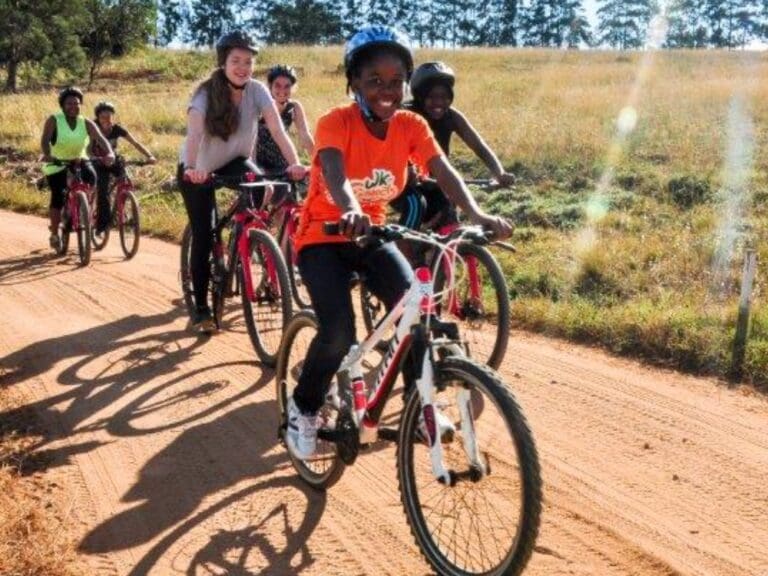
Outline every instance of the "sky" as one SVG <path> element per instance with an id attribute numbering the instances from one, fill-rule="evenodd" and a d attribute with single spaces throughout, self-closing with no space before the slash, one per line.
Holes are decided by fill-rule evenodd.
<path id="1" fill-rule="evenodd" d="M 587 15 L 587 16 L 592 23 L 596 22 L 596 14 L 597 4 L 596 0 L 585 0 L 584 5 Z"/>

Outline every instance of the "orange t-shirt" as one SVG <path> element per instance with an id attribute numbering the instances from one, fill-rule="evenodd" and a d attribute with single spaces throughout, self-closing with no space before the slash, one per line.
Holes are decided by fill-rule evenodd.
<path id="1" fill-rule="evenodd" d="M 323 231 L 323 222 L 337 222 L 343 213 L 333 200 L 323 177 L 318 151 L 334 147 L 342 152 L 345 171 L 363 211 L 370 216 L 374 224 L 385 224 L 387 204 L 401 193 L 406 183 L 408 159 L 413 158 L 425 165 L 433 158 L 443 154 L 426 121 L 415 113 L 399 110 L 389 122 L 386 138 L 381 140 L 373 136 L 366 127 L 358 105 L 354 103 L 333 109 L 319 119 L 315 135 L 315 149 L 308 192 L 301 215 L 294 242 L 298 251 L 307 245 L 350 241 L 344 236 L 327 236 Z"/>

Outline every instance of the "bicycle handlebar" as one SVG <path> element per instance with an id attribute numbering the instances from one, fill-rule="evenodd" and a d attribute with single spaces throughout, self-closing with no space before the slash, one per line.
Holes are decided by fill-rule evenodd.
<path id="1" fill-rule="evenodd" d="M 494 240 L 494 232 L 475 226 L 467 226 L 458 228 L 447 235 L 442 235 L 431 232 L 420 232 L 403 226 L 392 224 L 385 225 L 372 225 L 366 235 L 360 237 L 359 239 L 376 238 L 386 241 L 395 241 L 405 238 L 431 243 L 437 242 L 443 244 L 456 240 L 466 241 L 482 245 L 491 243 L 511 251 L 517 251 L 513 245 L 503 242 Z M 340 235 L 340 222 L 324 222 L 323 227 L 324 233 L 328 235 Z"/>

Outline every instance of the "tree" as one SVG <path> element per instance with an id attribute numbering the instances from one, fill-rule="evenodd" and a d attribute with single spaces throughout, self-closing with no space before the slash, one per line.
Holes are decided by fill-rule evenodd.
<path id="1" fill-rule="evenodd" d="M 294 2 L 275 4 L 266 20 L 266 42 L 280 44 L 294 43 L 308 45 L 338 43 L 342 41 L 342 28 L 339 16 L 330 11 L 328 6 L 316 0 L 295 0 Z"/>
<path id="2" fill-rule="evenodd" d="M 588 21 L 585 15 L 581 0 L 532 0 L 529 6 L 525 7 L 523 14 L 523 44 L 531 46 L 562 47 L 577 48 L 581 43 L 588 44 L 592 41 Z"/>
<path id="3" fill-rule="evenodd" d="M 5 91 L 17 91 L 19 66 L 28 63 L 42 67 L 49 75 L 61 68 L 76 72 L 81 70 L 86 60 L 78 42 L 77 32 L 85 18 L 85 12 L 81 0 L 0 0 L 0 63 L 7 71 Z"/>
<path id="4" fill-rule="evenodd" d="M 665 45 L 670 48 L 700 48 L 708 46 L 709 34 L 706 23 L 704 7 L 700 0 L 672 0 L 667 9 L 668 23 L 669 27 Z"/>
<path id="5" fill-rule="evenodd" d="M 623 50 L 641 48 L 645 42 L 648 26 L 654 14 L 658 12 L 658 7 L 655 0 L 598 0 L 598 17 L 597 38 L 598 42 Z"/>
<path id="6" fill-rule="evenodd" d="M 107 57 L 124 55 L 132 49 L 146 43 L 155 31 L 156 13 L 152 0 L 84 0 L 88 15 L 87 23 L 80 32 L 80 43 L 89 61 L 89 87 L 92 82 L 98 69 Z"/>
<path id="7" fill-rule="evenodd" d="M 761 25 L 759 20 L 760 8 L 758 0 L 704 0 L 704 14 L 710 30 L 710 42 L 714 47 L 731 48 L 747 45 L 752 39 L 761 36 Z"/>
<path id="8" fill-rule="evenodd" d="M 188 18 L 189 20 L 188 8 L 186 4 L 183 0 L 158 0 L 157 5 L 157 13 L 158 17 L 157 28 L 157 33 L 155 37 L 157 45 L 167 45 L 174 40 L 182 37 Z"/>
<path id="9" fill-rule="evenodd" d="M 244 6 L 243 2 L 228 0 L 193 0 L 190 4 L 187 21 L 185 39 L 197 46 L 213 47 L 218 39 L 226 32 L 236 28 L 239 22 L 236 16 L 242 12 Z"/>

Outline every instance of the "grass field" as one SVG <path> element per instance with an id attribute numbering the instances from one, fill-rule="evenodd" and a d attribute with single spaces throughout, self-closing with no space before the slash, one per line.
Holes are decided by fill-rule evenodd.
<path id="1" fill-rule="evenodd" d="M 515 325 L 693 371 L 725 375 L 729 367 L 744 249 L 756 248 L 761 262 L 768 262 L 766 198 L 768 88 L 766 56 L 758 53 L 692 52 L 632 53 L 478 49 L 474 50 L 418 52 L 417 61 L 443 59 L 457 69 L 456 103 L 521 181 L 514 189 L 476 193 L 486 207 L 515 221 L 518 255 L 500 255 L 509 279 Z M 116 103 L 121 121 L 162 160 L 158 167 L 139 170 L 144 223 L 154 234 L 177 239 L 185 220 L 178 195 L 167 191 L 173 177 L 176 155 L 183 135 L 185 104 L 195 85 L 210 69 L 211 54 L 190 52 L 148 51 L 108 65 L 87 96 L 86 109 L 105 97 Z M 6 162 L 1 163 L 0 206 L 43 212 L 48 198 L 27 185 L 37 171 L 32 161 L 39 151 L 39 134 L 45 117 L 56 109 L 55 89 L 42 87 L 24 93 L 0 97 L 0 143 Z M 258 73 L 275 61 L 297 64 L 301 75 L 298 96 L 313 121 L 327 108 L 346 101 L 339 48 L 267 48 L 259 58 Z M 760 268 L 756 284 L 753 320 L 744 377 L 758 386 L 768 385 L 768 317 L 762 293 L 766 275 Z M 465 148 L 456 146 L 455 163 L 467 176 L 487 176 L 483 168 Z"/>

